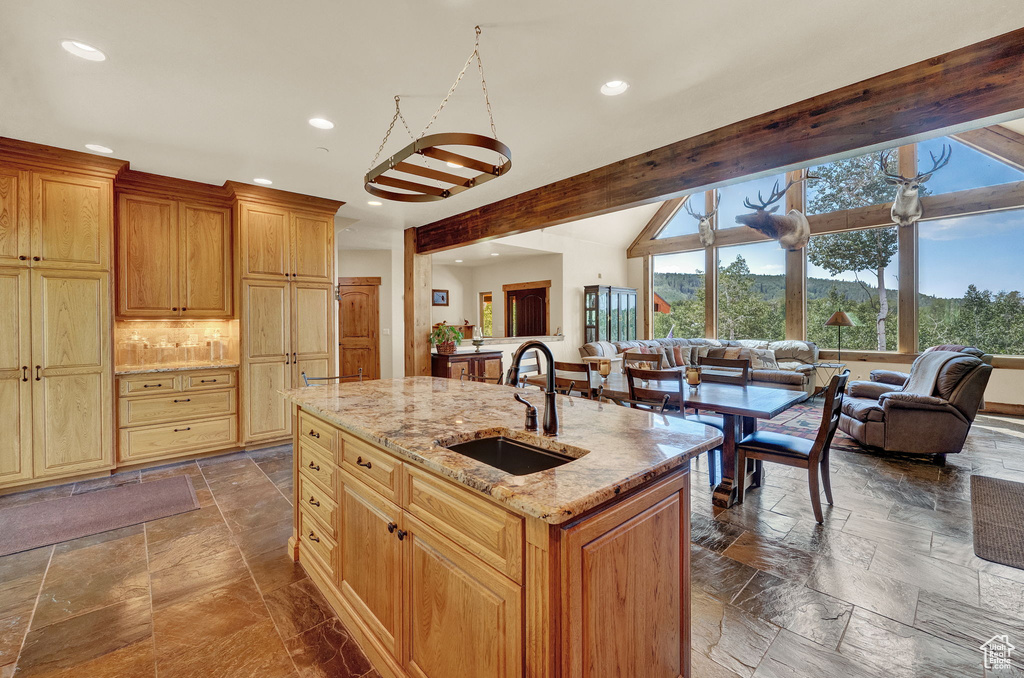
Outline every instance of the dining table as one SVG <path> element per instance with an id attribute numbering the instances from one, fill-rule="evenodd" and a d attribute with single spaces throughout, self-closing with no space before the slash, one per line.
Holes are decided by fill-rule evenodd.
<path id="1" fill-rule="evenodd" d="M 713 504 L 718 507 L 727 508 L 742 501 L 746 489 L 760 485 L 760 475 L 754 462 L 741 459 L 738 443 L 744 437 L 756 431 L 758 420 L 770 420 L 809 397 L 806 391 L 705 381 L 694 389 L 684 384 L 685 410 L 689 409 L 713 413 L 721 415 L 723 433 L 721 477 L 713 492 Z M 613 372 L 605 378 L 596 373 L 592 374 L 591 391 L 611 400 L 628 400 L 630 396 L 626 373 Z M 651 390 L 677 391 L 678 381 L 646 381 L 643 388 Z M 526 384 L 545 388 L 546 375 L 534 375 L 525 380 Z"/>

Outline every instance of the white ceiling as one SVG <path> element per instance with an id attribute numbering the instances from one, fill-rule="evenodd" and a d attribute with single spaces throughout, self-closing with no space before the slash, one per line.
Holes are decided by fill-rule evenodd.
<path id="1" fill-rule="evenodd" d="M 347 201 L 338 217 L 353 245 L 396 244 L 399 229 L 426 223 L 1023 26 L 1024 8 L 1019 0 L 933 0 L 926 4 L 880 0 L 822 2 L 815 0 L 692 2 L 585 0 L 495 2 L 484 0 L 391 0 L 385 3 L 326 0 L 179 0 L 172 2 L 53 0 L 0 0 L 0 135 L 80 150 L 86 142 L 110 146 L 135 169 L 213 183 L 269 176 L 277 188 Z M 482 51 L 499 137 L 514 150 L 511 174 L 440 203 L 369 206 L 361 182 L 393 112 L 393 94 L 402 94 L 406 118 L 416 133 L 423 127 L 472 49 L 474 24 L 483 25 Z M 488 132 L 477 76 L 472 69 L 432 130 Z M 102 64 L 80 60 L 61 50 L 59 42 L 71 38 L 95 45 L 109 56 Z M 621 77 L 633 85 L 624 96 L 609 98 L 598 93 L 600 83 Z M 328 132 L 309 127 L 307 118 L 326 116 L 338 125 Z M 399 123 L 386 152 L 395 151 L 409 141 Z"/>
<path id="2" fill-rule="evenodd" d="M 433 264 L 469 267 L 491 265 L 512 259 L 548 255 L 550 251 L 510 244 L 496 240 L 488 242 L 475 244 L 459 248 L 431 254 Z"/>

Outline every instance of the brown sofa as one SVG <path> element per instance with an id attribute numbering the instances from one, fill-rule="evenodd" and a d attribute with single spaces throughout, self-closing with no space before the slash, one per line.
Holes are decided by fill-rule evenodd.
<path id="1" fill-rule="evenodd" d="M 991 372 L 991 357 L 977 349 L 960 347 L 934 347 L 927 351 L 955 349 L 949 352 L 948 359 L 938 371 L 931 393 L 909 393 L 911 376 L 922 361 L 923 355 L 916 360 L 910 374 L 885 370 L 871 371 L 871 381 L 851 382 L 842 409 L 839 428 L 866 447 L 887 452 L 910 454 L 936 454 L 942 460 L 946 454 L 960 452 L 978 411 L 982 407 L 984 394 Z"/>
<path id="2" fill-rule="evenodd" d="M 614 357 L 638 348 L 654 349 L 673 346 L 692 347 L 707 346 L 711 348 L 732 348 L 771 349 L 774 353 L 780 369 L 751 369 L 750 374 L 751 385 L 797 390 L 813 391 L 814 385 L 814 363 L 818 362 L 818 346 L 812 342 L 791 340 L 774 342 L 755 340 L 719 340 L 700 338 L 673 338 L 617 342 L 592 342 L 580 347 L 579 351 L 582 358 L 593 356 Z M 677 365 L 671 360 L 666 367 L 670 369 L 683 369 L 685 365 Z"/>

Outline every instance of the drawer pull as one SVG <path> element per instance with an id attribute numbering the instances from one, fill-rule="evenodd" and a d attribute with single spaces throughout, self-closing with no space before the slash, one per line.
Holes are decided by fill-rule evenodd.
<path id="1" fill-rule="evenodd" d="M 173 432 L 178 432 L 187 431 L 191 430 L 191 427 L 185 427 L 187 428 L 178 429 L 174 429 Z"/>
<path id="2" fill-rule="evenodd" d="M 320 466 L 311 461 L 309 463 L 309 468 L 316 471 L 320 471 L 321 470 Z"/>
<path id="3" fill-rule="evenodd" d="M 36 364 L 35 369 L 35 380 L 37 381 L 41 381 L 41 374 L 40 376 L 41 366 Z"/>
<path id="4" fill-rule="evenodd" d="M 319 543 L 321 541 L 319 537 L 315 536 L 314 532 L 310 531 L 309 536 L 308 538 L 312 541 Z"/>
<path id="5" fill-rule="evenodd" d="M 185 399 L 177 399 L 173 400 L 173 403 L 186 403 L 191 401 L 190 397 Z"/>
<path id="6" fill-rule="evenodd" d="M 311 496 L 308 501 L 309 504 L 316 507 L 320 507 L 321 503 Z"/>
<path id="7" fill-rule="evenodd" d="M 314 438 L 318 439 L 322 436 L 320 434 L 311 429 L 308 435 Z"/>
<path id="8" fill-rule="evenodd" d="M 368 469 L 372 469 L 372 462 L 363 462 L 362 457 L 360 456 L 358 457 L 357 458 L 357 465 Z"/>
<path id="9" fill-rule="evenodd" d="M 162 384 L 145 384 L 141 387 L 145 388 L 158 387 L 162 387 Z"/>
<path id="10" fill-rule="evenodd" d="M 200 383 L 217 383 L 218 379 L 202 379 L 201 378 Z"/>
<path id="11" fill-rule="evenodd" d="M 389 532 L 390 533 L 394 533 L 398 526 L 397 523 L 391 522 L 389 522 L 387 528 Z"/>
<path id="12" fill-rule="evenodd" d="M 397 533 L 398 538 L 400 541 L 404 540 L 405 536 L 409 533 L 403 530 L 398 530 Z"/>
<path id="13" fill-rule="evenodd" d="M 22 368 L 23 372 L 23 376 L 22 381 L 26 383 L 29 379 L 28 378 L 28 366 L 23 366 Z"/>

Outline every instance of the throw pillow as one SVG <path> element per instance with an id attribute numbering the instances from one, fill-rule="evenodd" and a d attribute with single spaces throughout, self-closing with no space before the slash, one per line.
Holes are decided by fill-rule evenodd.
<path id="1" fill-rule="evenodd" d="M 740 347 L 730 347 L 725 349 L 721 357 L 725 359 L 734 360 L 741 359 L 743 353 L 746 351 L 749 353 L 749 349 L 747 349 Z"/>
<path id="2" fill-rule="evenodd" d="M 690 347 L 678 346 L 673 346 L 672 351 L 675 364 L 674 367 L 684 367 L 691 363 L 691 351 Z"/>
<path id="3" fill-rule="evenodd" d="M 677 365 L 675 361 L 675 353 L 672 346 L 661 346 L 660 351 L 664 357 L 663 361 L 666 367 L 676 367 Z"/>
<path id="4" fill-rule="evenodd" d="M 726 353 L 727 349 L 726 347 L 703 347 L 708 349 L 707 353 L 702 357 L 719 358 L 724 358 Z"/>
<path id="5" fill-rule="evenodd" d="M 751 367 L 754 369 L 769 369 L 776 370 L 780 369 L 773 350 L 767 349 L 753 349 L 751 352 Z"/>
<path id="6" fill-rule="evenodd" d="M 711 357 L 710 354 L 712 347 L 708 346 L 697 346 L 693 348 L 692 363 L 694 365 L 699 365 L 701 358 Z"/>

